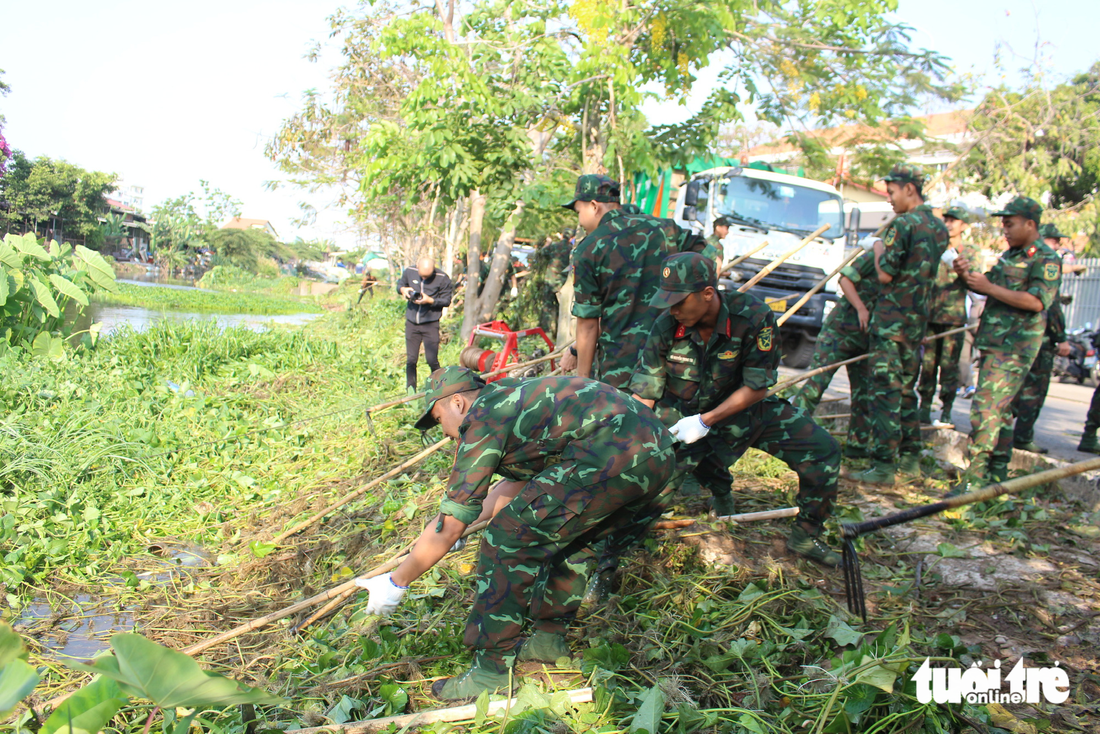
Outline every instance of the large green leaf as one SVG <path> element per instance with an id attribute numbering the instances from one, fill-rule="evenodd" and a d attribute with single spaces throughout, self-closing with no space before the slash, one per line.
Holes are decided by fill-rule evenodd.
<path id="1" fill-rule="evenodd" d="M 51 255 L 38 243 L 34 233 L 28 233 L 20 237 L 14 237 L 10 242 L 16 249 L 24 254 L 47 262 L 51 260 Z"/>
<path id="2" fill-rule="evenodd" d="M 90 684 L 79 689 L 71 695 L 56 709 L 52 713 L 39 731 L 39 734 L 98 734 L 127 700 L 116 681 L 101 675 L 96 677 Z"/>
<path id="3" fill-rule="evenodd" d="M 9 295 L 9 287 L 7 271 L 3 265 L 0 265 L 0 307 L 4 306 Z"/>
<path id="4" fill-rule="evenodd" d="M 48 286 L 36 277 L 30 277 L 29 282 L 32 290 L 37 301 L 52 317 L 56 318 L 60 316 L 60 310 Z"/>
<path id="5" fill-rule="evenodd" d="M 634 716 L 628 731 L 633 732 L 640 732 L 644 731 L 650 734 L 657 734 L 665 706 L 665 697 L 659 685 L 655 685 L 644 694 L 642 702 Z"/>
<path id="6" fill-rule="evenodd" d="M 83 263 L 92 280 L 101 288 L 110 292 L 117 292 L 117 286 L 114 271 L 107 262 L 100 254 L 81 245 L 77 245 L 75 249 L 76 257 Z"/>
<path id="7" fill-rule="evenodd" d="M 31 353 L 35 356 L 45 357 L 55 362 L 60 362 L 65 360 L 64 341 L 61 337 L 54 337 L 47 332 L 41 332 L 35 338 L 31 347 Z"/>
<path id="8" fill-rule="evenodd" d="M 248 687 L 222 675 L 205 671 L 189 656 L 154 643 L 137 634 L 122 633 L 113 636 L 110 642 L 115 654 L 97 658 L 92 665 L 70 664 L 75 668 L 101 674 L 117 681 L 125 692 L 150 700 L 162 708 L 232 705 L 246 703 L 280 705 L 285 700 L 260 690 Z"/>
<path id="9" fill-rule="evenodd" d="M 39 680 L 37 673 L 26 661 L 27 654 L 20 637 L 6 622 L 0 622 L 0 720 L 5 719 L 14 709 L 33 689 Z"/>
<path id="10" fill-rule="evenodd" d="M 89 305 L 88 297 L 80 288 L 70 281 L 57 274 L 52 274 L 48 277 L 59 292 L 85 306 Z"/>
<path id="11" fill-rule="evenodd" d="M 20 268 L 23 263 L 23 256 L 18 252 L 14 248 L 10 243 L 11 239 L 16 236 L 10 234 L 6 236 L 4 241 L 0 243 L 0 263 L 12 268 Z"/>

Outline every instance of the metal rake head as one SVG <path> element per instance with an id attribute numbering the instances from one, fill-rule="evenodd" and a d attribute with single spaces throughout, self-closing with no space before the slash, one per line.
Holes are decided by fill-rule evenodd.
<path id="1" fill-rule="evenodd" d="M 844 538 L 842 551 L 846 598 L 848 610 L 854 614 L 858 613 L 864 622 L 867 623 L 867 611 L 858 556 L 853 544 L 854 538 Z"/>

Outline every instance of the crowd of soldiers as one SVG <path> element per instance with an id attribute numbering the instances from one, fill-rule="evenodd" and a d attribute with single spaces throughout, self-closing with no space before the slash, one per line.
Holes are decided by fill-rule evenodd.
<path id="1" fill-rule="evenodd" d="M 565 634 L 587 593 L 609 587 L 618 559 L 639 541 L 689 478 L 709 490 L 716 516 L 733 514 L 731 467 L 750 446 L 784 461 L 799 476 L 798 513 L 788 535 L 787 549 L 826 567 L 837 566 L 841 557 L 822 540 L 822 527 L 834 508 L 842 458 L 839 443 L 810 417 L 828 378 L 808 383 L 791 403 L 773 394 L 781 351 L 774 312 L 752 294 L 719 290 L 717 262 L 723 231 L 711 240 L 621 202 L 619 183 L 601 175 L 583 175 L 569 204 L 586 234 L 572 253 L 576 344 L 561 366 L 577 374 L 484 382 L 478 374 L 459 367 L 444 367 L 430 376 L 417 428 L 438 426 L 458 443 L 446 497 L 405 561 L 393 572 L 356 582 L 370 592 L 367 612 L 392 614 L 412 582 L 454 549 L 469 525 L 489 521 L 481 543 L 474 607 L 464 633 L 474 661 L 463 674 L 435 682 L 433 693 L 451 701 L 509 688 L 516 660 L 553 662 L 570 653 Z M 850 366 L 853 414 L 845 456 L 871 462 L 851 477 L 866 484 L 893 484 L 896 474 L 919 476 L 921 412 L 928 407 L 939 374 L 946 416 L 950 415 L 960 340 L 942 336 L 966 321 L 960 302 L 968 291 L 987 297 L 974 345 L 982 354 L 972 416 L 971 467 L 962 485 L 1000 478 L 1012 440 L 1011 407 L 1040 352 L 1061 275 L 1059 258 L 1038 236 L 1042 209 L 1032 200 L 1018 197 L 1000 212 L 1009 249 L 987 275 L 975 271 L 975 256 L 960 239 L 969 216 L 960 209 L 946 209 L 942 222 L 923 201 L 921 171 L 903 165 L 884 179 L 897 217 L 882 237 L 864 240 L 865 253 L 844 270 L 839 284 L 846 297 L 832 312 L 819 341 L 816 365 L 866 353 L 859 366 Z"/>

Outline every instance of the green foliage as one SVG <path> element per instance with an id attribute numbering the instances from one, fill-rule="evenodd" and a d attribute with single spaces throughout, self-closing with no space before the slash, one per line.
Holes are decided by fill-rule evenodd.
<path id="1" fill-rule="evenodd" d="M 5 719 L 14 709 L 33 689 L 39 680 L 38 674 L 27 662 L 28 653 L 20 638 L 7 622 L 0 621 L 0 720 Z"/>
<path id="2" fill-rule="evenodd" d="M 275 254 L 281 253 L 282 249 L 278 242 L 268 232 L 255 229 L 216 229 L 207 233 L 205 239 L 207 244 L 224 262 L 255 273 L 262 258 L 269 258 Z"/>
<path id="3" fill-rule="evenodd" d="M 114 292 L 118 288 L 110 264 L 98 253 L 81 246 L 60 245 L 55 241 L 49 243 L 49 249 L 43 248 L 32 232 L 21 236 L 8 234 L 0 245 L 0 346 L 17 346 L 54 360 L 65 359 L 65 340 L 70 336 L 73 321 L 88 304 L 90 295 L 101 292 Z M 86 335 L 86 344 L 94 346 L 95 332 Z"/>
<path id="4" fill-rule="evenodd" d="M 142 286 L 120 283 L 116 292 L 96 295 L 95 300 L 106 303 L 140 306 L 155 310 L 199 313 L 252 314 L 274 315 L 278 314 L 315 313 L 322 310 L 313 300 L 255 292 L 245 293 L 234 293 L 221 290 L 214 291 L 177 289 L 152 286 Z"/>
<path id="5" fill-rule="evenodd" d="M 16 150 L 9 164 L 9 170 L 0 179 L 0 200 L 7 201 L 11 208 L 0 210 L 0 221 L 6 221 L 9 228 L 20 228 L 27 225 L 37 228 L 41 225 L 54 226 L 67 238 L 99 238 L 99 216 L 107 212 L 106 195 L 115 186 L 117 175 L 86 170 L 62 160 L 55 160 L 42 156 L 32 160 L 26 158 L 22 152 Z"/>
<path id="6" fill-rule="evenodd" d="M 172 271 L 185 265 L 192 251 L 202 246 L 203 222 L 195 208 L 193 194 L 186 194 L 153 206 L 151 214 L 152 229 L 150 246 L 158 266 Z"/>
<path id="7" fill-rule="evenodd" d="M 206 272 L 196 285 L 201 288 L 224 290 L 289 294 L 298 288 L 300 281 L 297 277 L 290 276 L 277 278 L 264 278 L 244 269 L 231 264 L 216 265 Z"/>

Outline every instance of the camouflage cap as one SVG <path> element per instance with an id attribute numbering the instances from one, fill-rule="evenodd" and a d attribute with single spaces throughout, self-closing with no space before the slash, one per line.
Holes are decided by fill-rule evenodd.
<path id="1" fill-rule="evenodd" d="M 620 203 L 621 195 L 620 186 L 618 182 L 606 176 L 595 174 L 586 174 L 579 177 L 576 186 L 573 200 L 561 206 L 568 209 L 575 210 L 575 204 L 579 201 L 591 201 L 609 203 Z"/>
<path id="2" fill-rule="evenodd" d="M 903 185 L 907 183 L 913 183 L 918 191 L 921 191 L 924 183 L 924 174 L 921 168 L 917 166 L 908 164 L 894 166 L 889 173 L 882 178 L 886 183 L 893 182 Z"/>
<path id="3" fill-rule="evenodd" d="M 970 214 L 968 210 L 960 206 L 952 206 L 943 210 L 943 217 L 945 218 L 950 217 L 966 223 L 970 223 Z"/>
<path id="4" fill-rule="evenodd" d="M 1042 207 L 1038 202 L 1030 198 L 1021 196 L 1018 196 L 1012 200 L 1001 210 L 991 213 L 991 216 L 1000 216 L 1000 217 L 1017 215 L 1031 220 L 1039 225 L 1041 221 Z"/>
<path id="5" fill-rule="evenodd" d="M 715 261 L 701 254 L 689 252 L 672 255 L 665 259 L 662 270 L 660 288 L 650 301 L 650 305 L 657 308 L 668 308 L 677 304 L 693 293 L 702 291 L 707 287 L 717 287 L 717 274 Z"/>
<path id="6" fill-rule="evenodd" d="M 420 418 L 414 424 L 416 428 L 423 431 L 435 426 L 438 421 L 430 414 L 437 400 L 457 393 L 484 388 L 486 383 L 478 374 L 466 368 L 454 366 L 449 366 L 435 371 L 429 377 L 425 388 L 424 411 Z"/>
<path id="7" fill-rule="evenodd" d="M 1059 231 L 1057 225 L 1051 223 L 1040 226 L 1039 233 L 1040 237 L 1044 239 L 1049 238 L 1053 238 L 1060 239 L 1065 238 L 1068 236 Z"/>

